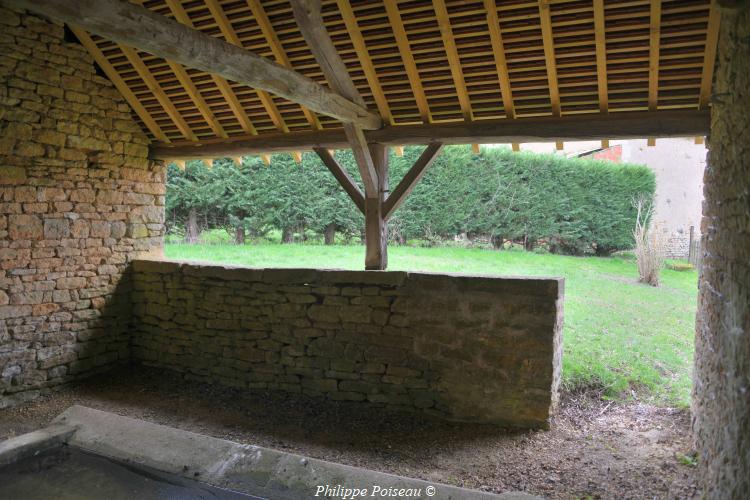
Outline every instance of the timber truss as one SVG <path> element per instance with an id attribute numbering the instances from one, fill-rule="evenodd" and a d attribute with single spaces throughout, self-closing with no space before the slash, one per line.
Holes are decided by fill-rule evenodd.
<path id="1" fill-rule="evenodd" d="M 710 0 L 480 0 L 473 1 L 419 0 L 400 6 L 398 0 L 252 0 L 245 3 L 220 0 L 1 0 L 11 6 L 36 12 L 67 24 L 130 105 L 151 140 L 151 158 L 165 160 L 205 159 L 277 152 L 315 151 L 366 218 L 366 269 L 386 269 L 386 223 L 446 144 L 512 143 L 515 149 L 523 142 L 576 140 L 649 137 L 705 136 L 709 128 L 709 101 L 720 15 Z M 388 149 L 411 144 L 428 146 L 398 186 L 389 194 Z M 364 193 L 330 153 L 331 148 L 352 148 L 364 188 Z"/>

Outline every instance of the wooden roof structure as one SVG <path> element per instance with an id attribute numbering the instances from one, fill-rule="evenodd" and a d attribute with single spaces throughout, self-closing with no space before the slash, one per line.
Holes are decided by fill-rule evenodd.
<path id="1" fill-rule="evenodd" d="M 709 102 L 721 13 L 711 0 L 3 0 L 11 4 L 66 22 L 127 101 L 151 141 L 151 158 L 171 160 L 225 157 L 313 149 L 365 217 L 366 269 L 387 268 L 387 220 L 412 190 L 446 144 L 513 143 L 554 140 L 561 149 L 563 140 L 645 137 L 705 135 L 709 129 Z M 389 186 L 388 148 L 410 144 L 429 145 L 391 193 Z M 330 148 L 351 147 L 362 181 L 362 190 L 331 153 Z"/>
<path id="2" fill-rule="evenodd" d="M 665 110 L 704 110 L 708 107 L 720 13 L 710 0 L 324 0 L 320 6 L 323 26 L 366 108 L 378 114 L 389 133 L 387 143 L 397 145 L 400 127 L 406 135 L 423 127 L 448 124 L 502 125 L 505 120 L 549 118 L 564 139 L 567 119 L 583 115 L 594 118 L 613 117 L 601 124 L 597 134 L 607 139 L 606 123 L 612 123 L 612 138 L 618 135 L 617 118 L 628 112 L 658 113 L 663 117 L 677 116 L 680 127 L 644 128 L 641 137 L 654 133 L 661 135 L 693 135 L 687 124 L 701 119 L 707 129 L 706 114 L 666 115 Z M 74 27 L 74 32 L 133 107 L 135 116 L 150 138 L 158 157 L 184 156 L 185 146 L 210 144 L 209 155 L 221 152 L 221 144 L 235 144 L 234 154 L 242 153 L 241 140 L 250 139 L 246 152 L 263 152 L 263 136 L 269 138 L 268 151 L 288 150 L 309 149 L 313 146 L 343 146 L 347 141 L 343 134 L 308 134 L 312 132 L 342 131 L 341 121 L 280 96 L 239 83 Z M 134 0 L 142 8 L 270 60 L 329 88 L 330 83 L 301 31 L 289 0 Z M 490 140 L 451 127 L 463 138 L 485 143 Z M 524 139 L 505 124 L 501 137 Z M 403 144 L 415 143 L 414 138 L 404 136 Z M 571 137 L 592 138 L 592 134 L 575 134 Z M 541 121 L 527 120 L 533 130 Z"/>

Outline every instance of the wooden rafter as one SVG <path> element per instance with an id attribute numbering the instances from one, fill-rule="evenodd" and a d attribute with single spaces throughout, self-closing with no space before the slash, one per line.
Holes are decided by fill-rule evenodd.
<path id="1" fill-rule="evenodd" d="M 539 0 L 539 10 L 545 61 L 550 99 L 553 117 L 561 117 L 561 108 L 560 95 L 558 86 L 557 65 L 556 60 L 550 8 L 550 0 Z M 563 150 L 563 142 L 558 140 L 556 146 L 558 150 Z"/>
<path id="2" fill-rule="evenodd" d="M 453 32 L 447 7 L 444 0 L 433 0 L 433 4 L 436 14 L 438 24 L 453 80 L 456 90 L 462 114 L 465 121 L 473 121 L 474 117 L 461 63 Z"/>
<path id="3" fill-rule="evenodd" d="M 425 123 L 431 123 L 432 119 L 429 105 L 422 84 L 404 26 L 399 9 L 397 0 L 384 0 L 386 11 L 398 48 L 415 99 L 418 107 L 421 119 Z"/>
<path id="4" fill-rule="evenodd" d="M 217 0 L 205 0 L 206 4 L 217 23 L 223 36 L 227 42 L 238 47 L 242 48 L 243 46 L 235 31 L 221 6 Z M 285 121 L 271 95 L 267 92 L 260 90 L 256 90 L 258 97 L 263 107 L 266 111 L 275 127 L 281 132 L 288 133 L 289 129 Z M 300 152 L 296 151 L 292 153 L 293 158 L 296 163 L 301 163 L 302 159 Z M 267 163 L 270 163 L 270 157 Z"/>
<path id="5" fill-rule="evenodd" d="M 244 109 L 228 81 L 217 75 L 211 75 L 212 80 L 240 125 L 242 129 L 246 134 L 257 135 L 257 131 Z M 164 0 L 173 15 L 178 22 L 189 27 L 194 28 L 194 24 L 187 14 L 179 0 Z M 270 158 L 265 155 L 263 157 L 264 162 L 270 163 Z"/>
<path id="6" fill-rule="evenodd" d="M 509 120 L 505 119 L 425 125 L 396 126 L 365 132 L 360 140 L 365 143 L 381 143 L 389 146 L 422 145 L 437 141 L 448 144 L 547 142 L 555 139 L 570 140 L 634 139 L 652 135 L 664 137 L 692 137 L 707 134 L 710 124 L 710 111 L 694 109 L 647 111 L 571 115 L 564 117 L 532 117 Z M 190 142 L 151 145 L 151 156 L 156 159 L 171 158 L 190 158 L 235 156 L 239 154 L 257 154 L 261 152 L 283 152 L 296 149 L 309 150 L 317 146 L 336 149 L 350 147 L 344 129 L 326 129 L 319 131 L 297 131 L 286 134 L 265 134 L 257 136 L 238 137 L 219 141 L 204 141 L 199 145 Z"/>
<path id="7" fill-rule="evenodd" d="M 166 135 L 122 79 L 106 57 L 102 53 L 90 36 L 85 31 L 74 26 L 70 28 L 82 44 L 89 52 L 102 70 L 112 82 L 144 124 L 157 140 L 167 143 L 171 142 Z"/>
<path id="8" fill-rule="evenodd" d="M 249 6 L 255 20 L 258 24 L 263 34 L 268 41 L 272 52 L 277 63 L 289 68 L 293 67 L 266 13 L 259 0 L 246 0 Z M 308 122 L 315 131 L 321 129 L 321 125 L 316 115 L 305 106 L 301 106 L 302 111 Z"/>
<path id="9" fill-rule="evenodd" d="M 486 13 L 489 33 L 492 47 L 493 58 L 500 87 L 504 113 L 508 119 L 514 119 L 516 115 L 514 106 L 507 62 L 501 29 L 499 24 L 499 20 L 497 6 L 495 0 L 484 0 L 484 9 Z M 512 144 L 513 151 L 519 151 L 521 147 L 517 144 Z"/>
<path id="10" fill-rule="evenodd" d="M 186 70 L 180 65 L 171 61 L 166 61 L 172 72 L 195 106 L 198 110 L 205 121 L 217 137 L 227 138 L 228 135 L 213 113 L 198 89 L 197 88 Z M 137 4 L 143 6 L 144 0 L 131 0 Z M 174 4 L 174 0 L 168 0 L 170 1 Z"/>
<path id="11" fill-rule="evenodd" d="M 216 22 L 225 40 L 229 43 L 237 47 L 244 48 L 242 43 L 233 28 L 223 9 L 217 0 L 204 0 L 209 10 Z M 275 103 L 269 93 L 262 90 L 258 90 L 257 95 L 267 113 L 278 130 L 284 132 L 288 132 L 289 130 Z"/>
<path id="12" fill-rule="evenodd" d="M 593 9 L 595 29 L 596 58 L 597 70 L 597 83 L 599 102 L 599 109 L 601 113 L 609 113 L 607 66 L 606 35 L 605 14 L 603 0 L 593 0 Z M 603 140 L 601 144 L 602 148 L 608 148 L 609 144 L 607 140 Z"/>
<path id="13" fill-rule="evenodd" d="M 190 28 L 138 5 L 119 0 L 7 0 L 10 6 L 42 14 L 53 19 L 71 24 L 129 47 L 135 47 L 154 55 L 189 67 L 216 74 L 230 80 L 261 90 L 269 92 L 346 123 L 355 123 L 364 128 L 371 129 L 382 127 L 382 122 L 379 116 L 297 72 L 274 63 L 256 54 Z"/>
<path id="14" fill-rule="evenodd" d="M 125 56 L 130 64 L 147 87 L 154 96 L 185 138 L 192 141 L 197 141 L 197 137 L 187 124 L 184 119 L 156 80 L 135 49 L 121 44 L 119 48 Z"/>
<path id="15" fill-rule="evenodd" d="M 200 113 L 215 135 L 227 139 L 228 135 L 211 110 L 187 72 L 181 65 L 167 61 L 168 65 Z"/>
<path id="16" fill-rule="evenodd" d="M 648 98 L 648 105 L 649 111 L 656 111 L 658 107 L 659 73 L 659 62 L 661 31 L 661 0 L 651 0 L 650 4 L 649 45 L 649 75 Z M 655 146 L 655 137 L 649 137 L 647 142 L 649 146 Z"/>
<path id="17" fill-rule="evenodd" d="M 721 17 L 720 9 L 712 2 L 709 15 L 705 48 L 704 57 L 702 68 L 698 109 L 703 109 L 707 107 L 710 99 L 713 76 Z"/>
<path id="18" fill-rule="evenodd" d="M 352 41 L 353 46 L 366 78 L 381 116 L 387 124 L 393 125 L 394 121 L 387 100 L 383 91 L 374 66 L 349 0 L 337 0 L 337 4 L 348 33 Z"/>

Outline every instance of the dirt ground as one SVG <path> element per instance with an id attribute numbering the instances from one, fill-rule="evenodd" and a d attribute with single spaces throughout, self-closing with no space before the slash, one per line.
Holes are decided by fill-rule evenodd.
<path id="1" fill-rule="evenodd" d="M 179 375 L 137 367 L 105 375 L 96 380 L 67 386 L 34 401 L 0 411 L 0 440 L 42 427 L 73 403 L 238 442 L 269 447 L 356 466 L 494 492 L 520 490 L 550 498 L 700 498 L 690 458 L 689 412 L 635 404 L 622 405 L 603 401 L 591 395 L 566 395 L 550 431 L 512 431 L 494 426 L 449 423 L 347 403 L 327 402 L 296 395 L 260 394 L 184 381 Z"/>

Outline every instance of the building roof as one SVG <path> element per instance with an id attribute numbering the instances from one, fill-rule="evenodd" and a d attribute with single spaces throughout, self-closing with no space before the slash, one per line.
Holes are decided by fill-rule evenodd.
<path id="1" fill-rule="evenodd" d="M 530 117 L 561 117 L 682 109 L 705 109 L 709 100 L 720 14 L 708 0 L 563 0 L 559 1 L 445 0 L 323 0 L 322 13 L 326 29 L 367 107 L 381 116 L 386 127 L 410 127 L 429 124 L 493 121 Z M 128 93 L 139 121 L 155 145 L 222 142 L 260 135 L 342 128 L 339 120 L 315 113 L 294 102 L 184 66 L 76 29 L 77 35 L 111 80 Z M 288 0 L 148 0 L 140 2 L 145 8 L 284 65 L 326 86 L 326 78 L 301 33 Z"/>

